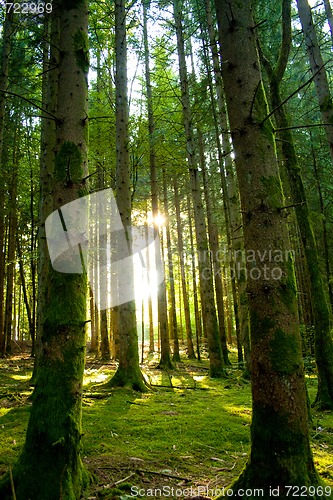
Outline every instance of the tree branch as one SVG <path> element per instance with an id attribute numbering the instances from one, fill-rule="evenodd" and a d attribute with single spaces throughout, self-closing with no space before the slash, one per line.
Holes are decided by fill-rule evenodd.
<path id="1" fill-rule="evenodd" d="M 267 119 L 268 119 L 280 108 L 290 99 L 302 89 L 306 86 L 312 82 L 312 81 L 323 68 L 326 65 L 328 61 L 322 65 L 305 83 L 300 86 L 293 92 L 274 109 L 264 118 L 260 124 L 261 127 Z"/>
<path id="2" fill-rule="evenodd" d="M 54 120 L 58 122 L 59 120 L 57 117 L 50 112 L 44 109 L 40 106 L 29 99 L 16 93 L 5 90 L 0 89 L 0 92 L 7 94 L 11 96 L 17 97 L 27 102 L 44 113 L 45 113 Z"/>

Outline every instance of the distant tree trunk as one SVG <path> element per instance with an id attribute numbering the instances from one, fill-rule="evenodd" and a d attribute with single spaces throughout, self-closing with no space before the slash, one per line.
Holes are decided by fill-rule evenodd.
<path id="1" fill-rule="evenodd" d="M 7 262 L 6 299 L 4 328 L 5 340 L 5 354 L 10 355 L 12 351 L 12 331 L 13 309 L 13 301 L 15 269 L 16 242 L 17 226 L 17 193 L 18 173 L 19 153 L 17 145 L 20 124 L 15 124 L 14 147 L 12 162 L 12 173 L 10 181 L 10 186 L 8 210 L 8 245 Z"/>
<path id="2" fill-rule="evenodd" d="M 291 44 L 291 7 L 290 0 L 283 0 L 283 38 L 278 63 L 274 69 L 266 57 L 262 56 L 269 80 L 272 108 L 276 109 L 275 118 L 279 136 L 284 163 L 288 175 L 290 188 L 295 209 L 296 216 L 304 249 L 309 275 L 315 331 L 315 351 L 318 373 L 318 389 L 315 404 L 321 409 L 333 409 L 333 343 L 331 335 L 331 327 L 330 314 L 325 295 L 314 234 L 312 229 L 305 191 L 293 139 L 292 133 L 289 127 L 289 121 L 280 94 L 280 86 L 287 62 Z"/>
<path id="3" fill-rule="evenodd" d="M 218 328 L 218 324 L 215 305 L 213 281 L 209 256 L 205 219 L 201 195 L 201 191 L 199 177 L 199 172 L 196 162 L 196 153 L 195 149 L 188 81 L 181 16 L 182 4 L 182 0 L 173 0 L 174 12 L 174 18 L 176 27 L 178 58 L 179 56 L 179 70 L 181 90 L 184 127 L 185 131 L 187 156 L 191 185 L 195 217 L 195 227 L 197 244 L 199 259 L 200 289 L 203 319 L 203 325 L 208 342 L 210 365 L 210 377 L 221 377 L 225 375 L 223 358 Z"/>
<path id="4" fill-rule="evenodd" d="M 127 91 L 127 53 L 126 30 L 126 13 L 125 0 L 115 0 L 115 35 L 116 57 L 116 173 L 116 188 L 118 209 L 130 248 L 131 244 L 131 182 L 129 158 L 129 144 L 128 123 L 129 115 Z M 119 331 L 119 364 L 116 373 L 108 383 L 109 387 L 118 386 L 129 386 L 138 391 L 145 391 L 146 387 L 139 365 L 138 338 L 135 309 L 135 301 L 132 300 L 118 306 L 119 319 L 118 323 Z M 126 282 L 129 289 L 134 288 L 134 275 L 133 266 L 128 266 L 126 278 Z M 130 249 L 128 255 L 121 255 L 122 259 L 130 256 Z"/>
<path id="5" fill-rule="evenodd" d="M 187 205 L 189 228 L 190 244 L 191 266 L 192 285 L 193 293 L 194 311 L 195 315 L 196 335 L 196 346 L 197 356 L 198 360 L 201 360 L 200 347 L 200 342 L 202 338 L 202 329 L 201 316 L 199 308 L 199 302 L 197 281 L 196 264 L 193 231 L 191 213 L 191 208 L 189 196 L 187 196 Z"/>
<path id="6" fill-rule="evenodd" d="M 328 23 L 329 24 L 331 37 L 332 45 L 333 47 L 333 17 L 332 10 L 330 2 L 330 0 L 324 0 L 324 3 L 325 11 Z"/>
<path id="7" fill-rule="evenodd" d="M 185 325 L 188 356 L 191 359 L 195 358 L 192 336 L 192 332 L 189 301 L 187 284 L 185 270 L 184 247 L 182 230 L 183 231 L 181 218 L 180 213 L 180 198 L 177 180 L 175 176 L 174 178 L 173 184 L 174 190 L 174 195 L 176 215 L 177 229 L 177 234 L 178 252 L 180 256 L 180 268 L 182 288 L 182 295 L 184 307 Z"/>
<path id="8" fill-rule="evenodd" d="M 0 356 L 4 355 L 6 343 L 4 329 L 4 299 L 5 265 L 5 253 L 4 249 L 5 237 L 5 228 L 4 219 L 5 215 L 4 211 L 5 199 L 5 183 L 3 163 L 4 130 L 5 124 L 5 117 L 6 95 L 5 91 L 7 90 L 8 84 L 8 78 L 9 60 L 11 48 L 12 25 L 14 9 L 10 9 L 10 4 L 6 4 L 6 14 L 3 27 L 1 59 L 0 76 L 0 107 L 0 167 L 1 171 L 0 184 Z"/>
<path id="9" fill-rule="evenodd" d="M 150 177 L 151 187 L 151 192 L 152 210 L 155 228 L 158 233 L 159 227 L 156 221 L 159 213 L 158 200 L 157 170 L 156 166 L 155 140 L 155 123 L 153 111 L 152 91 L 151 86 L 149 59 L 149 50 L 147 26 L 147 14 L 148 4 L 147 0 L 143 0 L 144 41 L 145 53 L 145 74 L 147 97 L 149 140 Z M 169 334 L 168 330 L 167 313 L 166 290 L 165 280 L 158 285 L 158 320 L 160 332 L 161 344 L 161 356 L 159 364 L 159 368 L 173 368 L 170 353 Z M 156 247 L 155 252 L 157 263 L 160 258 L 160 249 Z"/>
<path id="10" fill-rule="evenodd" d="M 315 86 L 320 111 L 329 148 L 332 164 L 333 162 L 333 104 L 326 70 L 321 53 L 314 25 L 310 6 L 307 0 L 297 0 L 298 11 L 302 27 L 303 34 Z"/>
<path id="11" fill-rule="evenodd" d="M 223 294 L 223 286 L 222 281 L 223 277 L 222 273 L 221 264 L 219 258 L 219 249 L 218 234 L 212 208 L 211 199 L 211 195 L 208 188 L 207 169 L 206 165 L 202 134 L 199 130 L 198 136 L 199 135 L 198 139 L 200 155 L 200 164 L 202 172 L 203 183 L 206 206 L 207 219 L 209 244 L 214 278 L 216 302 L 218 314 L 220 339 L 225 366 L 231 364 L 229 360 L 225 324 L 225 316 Z"/>
<path id="12" fill-rule="evenodd" d="M 325 212 L 325 208 L 320 177 L 318 172 L 317 161 L 313 146 L 313 143 L 311 139 L 311 146 L 313 162 L 314 172 L 314 177 L 316 181 L 319 199 L 320 207 L 320 211 L 323 218 L 322 220 L 323 228 L 323 243 L 325 263 L 326 279 L 328 284 L 329 300 L 332 313 L 333 310 L 333 289 L 331 268 L 329 256 L 328 232 L 327 225 L 327 215 Z"/>
<path id="13" fill-rule="evenodd" d="M 168 194 L 166 176 L 165 170 L 163 168 L 163 199 L 164 211 L 166 220 L 165 224 L 166 228 L 167 246 L 168 267 L 169 273 L 170 299 L 170 312 L 171 320 L 170 322 L 172 330 L 173 346 L 173 361 L 180 361 L 179 344 L 178 331 L 176 311 L 176 302 L 175 291 L 174 274 L 172 254 L 173 254 L 172 250 L 169 219 Z"/>
<path id="14" fill-rule="evenodd" d="M 279 496 L 284 499 L 287 495 L 286 485 L 308 486 L 321 484 L 314 466 L 309 440 L 307 400 L 298 321 L 295 278 L 288 233 L 283 207 L 283 196 L 276 158 L 272 124 L 266 119 L 268 113 L 256 45 L 256 38 L 250 0 L 215 0 L 222 58 L 225 63 L 222 70 L 241 199 L 246 252 L 255 257 L 247 260 L 248 280 L 247 284 L 251 329 L 252 388 L 253 412 L 251 431 L 251 451 L 247 466 L 232 485 L 234 498 L 243 498 L 243 488 L 264 488 L 264 499 L 270 498 L 269 487 L 280 488 Z M 282 256 L 278 263 L 273 259 L 275 254 Z"/>
<path id="15" fill-rule="evenodd" d="M 81 461 L 80 453 L 82 433 L 81 424 L 82 384 L 83 379 L 86 335 L 86 301 L 87 277 L 85 273 L 80 274 L 60 273 L 50 267 L 46 287 L 40 351 L 36 377 L 36 383 L 26 437 L 22 453 L 12 470 L 17 500 L 32 498 L 36 500 L 58 500 L 62 498 L 72 500 L 80 498 L 88 477 Z M 64 1 L 53 3 L 53 15 L 59 15 L 60 26 L 59 49 L 60 53 L 57 115 L 56 148 L 53 190 L 54 196 L 53 210 L 57 210 L 86 192 L 84 179 L 87 175 L 87 75 L 89 66 L 88 43 L 88 2 L 84 0 L 73 0 L 69 3 Z M 12 498 L 9 477 L 0 487 L 1 498 Z"/>
<path id="16" fill-rule="evenodd" d="M 20 242 L 18 237 L 17 239 L 17 250 L 19 266 L 19 270 L 21 283 L 20 292 L 22 287 L 22 289 L 24 302 L 26 309 L 27 316 L 29 328 L 30 337 L 33 345 L 34 341 L 34 328 L 32 315 L 27 290 L 26 282 L 22 257 L 21 247 Z M 20 311 L 20 304 L 19 309 Z"/>

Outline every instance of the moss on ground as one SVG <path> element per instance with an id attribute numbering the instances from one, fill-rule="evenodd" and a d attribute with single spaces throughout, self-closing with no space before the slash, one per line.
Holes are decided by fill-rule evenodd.
<path id="1" fill-rule="evenodd" d="M 103 364 L 89 357 L 85 374 L 85 394 L 83 402 L 83 459 L 95 480 L 85 497 L 123 500 L 127 498 L 155 498 L 160 494 L 152 495 L 153 490 L 161 491 L 161 498 L 185 498 L 178 494 L 184 492 L 194 497 L 198 492 L 203 496 L 212 495 L 217 490 L 228 486 L 244 467 L 249 452 L 251 411 L 251 385 L 242 380 L 236 363 L 237 353 L 232 350 L 231 357 L 234 364 L 228 371 L 229 379 L 213 380 L 208 377 L 208 361 L 186 360 L 178 365 L 178 370 L 167 373 L 153 368 L 154 361 L 144 368 L 144 374 L 153 386 L 153 390 L 143 395 L 129 389 L 112 389 L 107 392 L 102 388 L 103 384 L 116 371 L 115 363 Z M 6 472 L 15 461 L 23 445 L 28 421 L 31 389 L 28 384 L 32 369 L 32 359 L 19 355 L 15 360 L 0 360 L 0 473 Z M 313 451 L 318 471 L 327 484 L 333 486 L 333 470 L 332 461 L 333 439 L 332 412 L 314 412 L 311 431 Z M 316 377 L 311 372 L 307 378 L 310 400 L 314 399 L 316 391 Z"/>

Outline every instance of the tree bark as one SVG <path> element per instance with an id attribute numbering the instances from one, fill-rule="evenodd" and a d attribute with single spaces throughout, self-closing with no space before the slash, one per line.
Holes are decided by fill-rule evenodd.
<path id="1" fill-rule="evenodd" d="M 78 274 L 61 273 L 49 268 L 41 340 L 41 346 L 36 377 L 36 383 L 26 437 L 22 453 L 13 469 L 13 478 L 17 499 L 56 500 L 63 498 L 74 500 L 80 497 L 87 480 L 87 475 L 81 461 L 80 452 L 82 432 L 81 427 L 81 407 L 85 349 L 86 301 L 87 277 L 86 273 Z M 87 74 L 89 65 L 88 44 L 88 2 L 84 0 L 73 0 L 69 3 L 62 1 L 53 6 L 53 13 L 59 13 L 60 28 L 59 47 L 60 53 L 59 70 L 55 166 L 53 187 L 54 197 L 53 209 L 57 210 L 65 204 L 78 199 L 79 195 L 85 192 L 85 178 L 87 173 Z M 1 492 L 1 498 L 12 498 L 9 478 Z"/>
<path id="2" fill-rule="evenodd" d="M 269 487 L 279 488 L 279 495 L 283 498 L 287 496 L 286 485 L 306 486 L 319 484 L 319 477 L 314 466 L 309 440 L 307 401 L 298 321 L 295 278 L 287 226 L 283 211 L 283 196 L 276 158 L 272 124 L 269 120 L 264 121 L 268 111 L 260 70 L 250 0 L 215 0 L 222 58 L 225 63 L 222 70 L 242 206 L 245 247 L 247 254 L 247 269 L 248 277 L 247 286 L 251 324 L 252 396 L 251 452 L 247 465 L 232 486 L 234 498 L 242 498 L 242 488 L 262 488 L 264 492 L 263 498 L 270 498 Z M 274 259 L 275 254 L 284 256 L 277 263 Z"/>

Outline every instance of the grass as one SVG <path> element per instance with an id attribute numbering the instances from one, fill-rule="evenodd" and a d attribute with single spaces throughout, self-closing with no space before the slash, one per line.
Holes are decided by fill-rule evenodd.
<path id="1" fill-rule="evenodd" d="M 127 389 L 114 389 L 108 393 L 103 392 L 99 385 L 109 378 L 116 368 L 113 364 L 103 365 L 89 358 L 85 376 L 85 395 L 83 401 L 83 453 L 84 461 L 95 480 L 85 498 L 125 499 L 134 497 L 147 498 L 159 496 L 153 490 L 161 492 L 161 498 L 179 498 L 184 494 L 192 497 L 196 493 L 206 496 L 228 486 L 244 467 L 248 456 L 250 443 L 251 399 L 250 385 L 242 380 L 235 363 L 229 371 L 229 378 L 220 381 L 208 379 L 207 362 L 185 361 L 178 365 L 178 370 L 168 374 L 153 369 L 153 362 L 143 368 L 147 378 L 157 387 L 151 392 L 142 395 Z M 28 384 L 33 362 L 28 357 L 17 357 L 11 360 L 0 360 L 0 473 L 6 472 L 17 457 L 23 444 L 29 413 L 29 396 L 31 389 Z M 314 412 L 311 433 L 314 456 L 319 473 L 329 485 L 333 486 L 333 433 L 332 412 Z M 316 378 L 312 375 L 307 378 L 310 399 L 314 399 L 316 388 Z"/>

